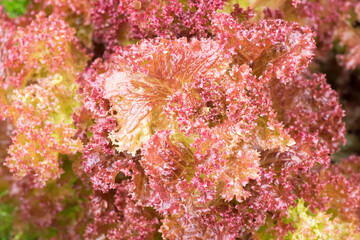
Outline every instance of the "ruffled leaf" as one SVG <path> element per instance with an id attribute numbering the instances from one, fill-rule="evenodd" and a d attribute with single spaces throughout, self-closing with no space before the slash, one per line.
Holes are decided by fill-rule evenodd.
<path id="1" fill-rule="evenodd" d="M 135 69 L 127 69 L 124 65 L 124 59 L 115 57 L 113 61 L 114 63 L 118 62 L 118 69 L 105 73 L 102 77 L 103 79 L 104 97 L 109 100 L 112 105 L 112 115 L 117 121 L 119 129 L 113 132 L 110 137 L 119 151 L 127 151 L 134 153 L 158 130 L 175 128 L 176 124 L 170 121 L 164 113 L 163 108 L 168 97 L 185 84 L 193 81 L 200 76 L 219 76 L 220 72 L 226 63 L 226 58 L 222 56 L 220 51 L 221 46 L 211 40 L 200 41 L 194 40 L 189 43 L 184 39 L 174 40 L 175 41 L 163 40 L 159 40 L 153 43 L 149 42 L 145 42 L 131 49 L 132 54 L 131 59 L 127 60 Z"/>
<path id="2" fill-rule="evenodd" d="M 151 190 L 151 203 L 158 211 L 162 213 L 179 211 L 182 202 L 187 199 L 185 197 L 195 189 L 189 185 L 188 189 L 181 189 L 185 186 L 190 183 L 194 173 L 194 150 L 190 146 L 192 140 L 185 137 L 180 134 L 172 134 L 168 131 L 160 131 L 153 136 L 149 142 L 145 145 L 143 150 L 144 158 L 141 163 L 144 167 L 145 173 L 148 177 Z"/>
<path id="3" fill-rule="evenodd" d="M 263 81 L 267 81 L 273 78 L 279 79 L 283 82 L 286 82 L 307 67 L 313 55 L 315 44 L 311 30 L 307 27 L 302 27 L 296 23 L 289 23 L 283 20 L 263 20 L 255 25 L 248 23 L 238 24 L 230 15 L 220 14 L 213 20 L 213 31 L 217 38 L 221 41 L 227 42 L 228 49 L 233 53 L 234 63 L 239 65 L 248 64 L 253 70 L 254 75 Z"/>
<path id="4" fill-rule="evenodd" d="M 284 124 L 293 138 L 297 138 L 297 135 L 304 134 L 310 134 L 319 139 L 319 146 L 328 148 L 331 153 L 337 151 L 339 147 L 345 143 L 344 133 L 345 131 L 345 125 L 342 119 L 344 116 L 344 112 L 338 102 L 338 95 L 326 82 L 325 75 L 308 75 L 304 74 L 297 77 L 291 82 L 284 85 L 275 81 L 272 85 L 272 101 L 274 108 L 277 112 L 277 116 Z"/>
<path id="5" fill-rule="evenodd" d="M 47 180 L 58 178 L 62 172 L 58 164 L 58 154 L 74 154 L 82 149 L 82 145 L 80 141 L 72 138 L 76 131 L 72 125 L 72 115 L 73 111 L 79 104 L 75 96 L 76 90 L 76 84 L 72 84 L 63 79 L 61 76 L 57 75 L 52 79 L 44 79 L 40 81 L 39 85 L 32 85 L 22 90 L 15 91 L 12 101 L 12 105 L 6 107 L 5 116 L 11 119 L 15 127 L 14 135 L 12 139 L 13 142 L 8 151 L 10 155 L 6 162 L 7 166 L 19 177 L 23 177 L 27 175 L 34 175 L 37 180 L 37 186 L 43 186 Z"/>

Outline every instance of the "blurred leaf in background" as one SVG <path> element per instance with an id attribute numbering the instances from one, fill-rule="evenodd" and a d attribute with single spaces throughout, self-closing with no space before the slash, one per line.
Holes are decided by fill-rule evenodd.
<path id="1" fill-rule="evenodd" d="M 5 12 L 7 12 L 9 16 L 9 17 L 14 18 L 25 13 L 27 4 L 28 4 L 29 0 L 0 0 L 0 5 L 3 5 L 4 7 Z"/>
<path id="2" fill-rule="evenodd" d="M 4 204 L 0 203 L 0 240 L 9 240 L 12 232 L 13 214 L 13 212 L 14 208 L 10 205 L 8 204 Z"/>

